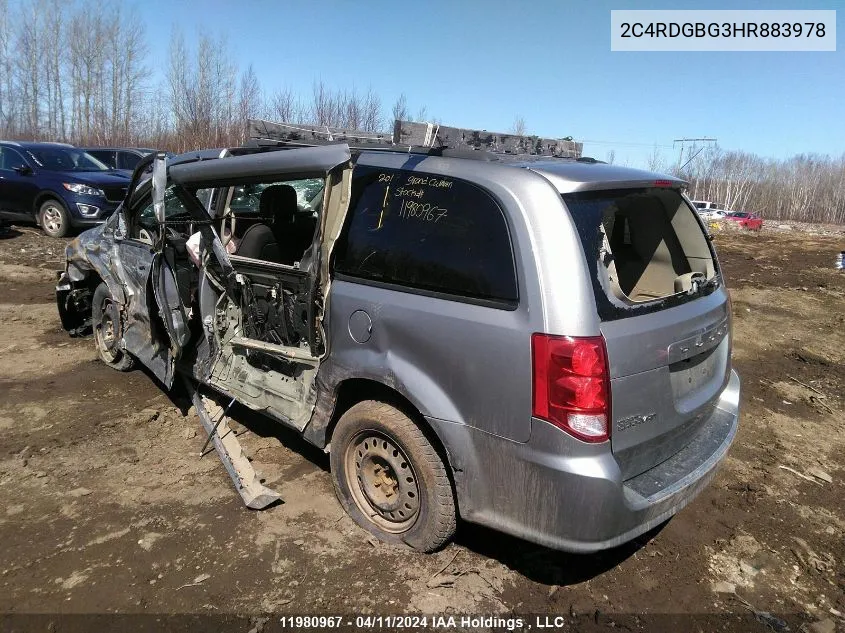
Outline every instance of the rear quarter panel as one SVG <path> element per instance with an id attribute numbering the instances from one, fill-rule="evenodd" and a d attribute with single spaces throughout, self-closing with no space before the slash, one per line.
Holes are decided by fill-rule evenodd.
<path id="1" fill-rule="evenodd" d="M 469 426 L 522 443 L 531 436 L 531 333 L 544 332 L 579 335 L 598 334 L 597 316 L 578 240 L 557 190 L 543 176 L 524 170 L 459 159 L 386 155 L 367 157 L 367 165 L 436 174 L 470 181 L 491 193 L 505 212 L 514 253 L 520 304 L 512 311 L 404 291 L 378 283 L 361 283 L 345 277 L 336 278 L 331 288 L 329 312 L 329 354 L 320 369 L 319 388 L 333 391 L 347 378 L 369 378 L 401 392 L 424 416 Z M 350 318 L 358 310 L 366 312 L 372 323 L 369 341 L 358 343 L 350 334 Z"/>

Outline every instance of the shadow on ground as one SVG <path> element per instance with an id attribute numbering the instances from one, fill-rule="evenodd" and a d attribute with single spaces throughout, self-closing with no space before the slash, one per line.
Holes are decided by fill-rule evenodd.
<path id="1" fill-rule="evenodd" d="M 23 233 L 10 226 L 4 226 L 0 225 L 0 239 L 10 239 L 18 237 L 22 235 Z"/>
<path id="2" fill-rule="evenodd" d="M 638 552 L 667 525 L 666 521 L 633 541 L 612 549 L 590 554 L 573 554 L 554 550 L 480 526 L 462 522 L 455 540 L 459 544 L 480 555 L 497 560 L 505 566 L 533 581 L 547 585 L 568 586 L 578 584 L 596 577 L 617 566 Z"/>

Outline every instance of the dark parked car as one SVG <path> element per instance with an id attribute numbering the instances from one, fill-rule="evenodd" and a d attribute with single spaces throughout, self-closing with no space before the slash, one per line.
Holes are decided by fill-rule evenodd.
<path id="1" fill-rule="evenodd" d="M 23 221 L 36 221 L 48 236 L 63 237 L 73 228 L 89 227 L 100 223 L 110 216 L 124 198 L 130 179 L 121 172 L 113 170 L 83 150 L 66 144 L 50 143 L 0 141 L 0 219 Z"/>
<path id="2" fill-rule="evenodd" d="M 146 148 L 118 148 L 96 147 L 81 148 L 82 149 L 109 167 L 116 170 L 122 171 L 131 177 L 133 171 L 140 160 L 145 156 L 156 152 L 157 150 Z"/>

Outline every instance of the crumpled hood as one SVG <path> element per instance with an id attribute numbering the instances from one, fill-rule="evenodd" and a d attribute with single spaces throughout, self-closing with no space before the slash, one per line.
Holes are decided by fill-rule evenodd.
<path id="1" fill-rule="evenodd" d="M 104 242 L 111 244 L 111 240 L 104 240 L 102 235 L 105 224 L 99 224 L 81 233 L 69 242 L 65 250 L 65 255 L 67 264 L 73 264 L 85 270 L 90 270 L 94 268 L 91 264 L 90 255 L 93 251 L 98 254 L 103 251 Z"/>

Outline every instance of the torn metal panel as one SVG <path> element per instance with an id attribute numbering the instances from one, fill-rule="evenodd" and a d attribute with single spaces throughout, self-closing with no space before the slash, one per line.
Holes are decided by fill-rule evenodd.
<path id="1" fill-rule="evenodd" d="M 175 368 L 167 334 L 153 318 L 157 314 L 158 309 L 150 276 L 154 258 L 154 253 L 149 245 L 130 240 L 123 240 L 117 243 L 115 260 L 120 262 L 122 270 L 121 280 L 127 292 L 127 302 L 121 308 L 123 327 L 122 347 L 144 364 L 164 384 L 168 387 L 172 384 Z"/>
<path id="2" fill-rule="evenodd" d="M 121 347 L 142 362 L 167 388 L 172 384 L 178 363 L 196 378 L 298 429 L 303 429 L 312 415 L 317 393 L 315 381 L 320 360 L 326 349 L 326 335 L 322 325 L 330 282 L 328 263 L 334 243 L 342 228 L 350 198 L 352 162 L 348 145 L 333 146 L 184 162 L 169 166 L 166 159 L 157 156 L 149 182 L 141 183 L 126 214 L 101 231 L 74 245 L 62 283 L 72 292 L 74 284 L 98 285 L 98 279 L 89 284 L 85 278 L 93 269 L 108 282 L 121 312 Z M 295 178 L 301 174 L 325 176 L 325 185 L 318 225 L 311 247 L 304 255 L 300 267 L 228 255 L 206 210 L 193 191 L 199 182 L 225 191 L 245 178 Z M 151 195 L 157 225 L 152 244 L 128 236 L 135 216 Z M 182 217 L 168 218 L 164 205 L 164 193 L 169 187 L 183 205 Z M 186 230 L 200 233 L 194 268 L 185 257 Z"/>
<path id="3" fill-rule="evenodd" d="M 352 168 L 346 168 L 342 172 L 333 174 L 327 183 L 323 202 L 322 227 L 315 239 L 320 239 L 318 246 L 320 254 L 318 283 L 322 293 L 321 308 L 317 315 L 317 321 L 320 327 L 324 330 L 323 320 L 329 309 L 331 278 L 329 267 L 334 246 L 341 232 L 345 222 L 351 198 Z M 325 331 L 321 337 L 326 340 Z M 327 350 L 327 346 L 323 351 L 323 356 Z"/>
<path id="4" fill-rule="evenodd" d="M 85 231 L 71 241 L 66 248 L 65 255 L 68 263 L 67 272 L 72 282 L 80 282 L 87 278 L 92 271 L 106 284 L 116 302 L 125 303 L 126 299 L 123 286 L 119 282 L 112 269 L 114 246 L 113 232 L 107 231 L 110 222 Z M 120 209 L 114 213 L 120 213 Z"/>
<path id="5" fill-rule="evenodd" d="M 162 307 L 160 314 L 171 343 L 171 347 L 174 357 L 178 359 L 184 346 L 188 343 L 191 335 L 189 328 L 188 318 L 185 308 L 182 304 L 175 274 L 162 253 L 157 253 L 153 259 L 152 266 L 152 274 L 154 293 L 157 304 Z"/>
<path id="6" fill-rule="evenodd" d="M 263 509 L 281 500 L 281 495 L 262 484 L 236 436 L 228 426 L 223 408 L 209 400 L 202 397 L 189 380 L 185 379 L 186 386 L 192 393 L 192 400 L 200 420 L 212 442 L 219 457 L 242 499 L 247 507 L 258 510 Z"/>

